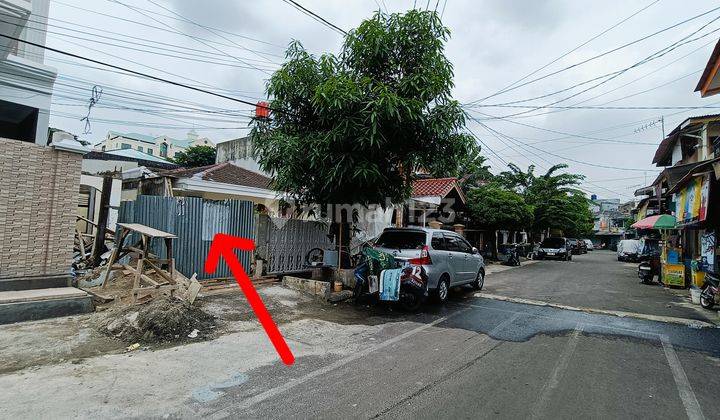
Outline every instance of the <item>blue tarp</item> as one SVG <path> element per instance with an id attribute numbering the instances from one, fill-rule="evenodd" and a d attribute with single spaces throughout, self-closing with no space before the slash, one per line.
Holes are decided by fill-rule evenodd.
<path id="1" fill-rule="evenodd" d="M 379 295 L 380 300 L 391 301 L 395 301 L 399 300 L 400 279 L 403 268 L 398 268 L 396 269 L 387 269 L 382 271 L 380 277 L 380 297 Z"/>

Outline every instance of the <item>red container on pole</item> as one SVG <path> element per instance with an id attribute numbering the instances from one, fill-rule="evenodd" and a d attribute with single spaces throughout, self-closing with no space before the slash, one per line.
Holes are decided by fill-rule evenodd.
<path id="1" fill-rule="evenodd" d="M 269 116 L 270 109 L 269 108 L 269 103 L 265 101 L 259 101 L 256 105 L 256 118 L 268 118 Z"/>

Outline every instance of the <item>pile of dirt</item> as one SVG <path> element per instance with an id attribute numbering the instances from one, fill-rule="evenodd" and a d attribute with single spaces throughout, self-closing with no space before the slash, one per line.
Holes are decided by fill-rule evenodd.
<path id="1" fill-rule="evenodd" d="M 102 333 L 122 340 L 129 343 L 141 342 L 146 343 L 153 343 L 201 340 L 213 337 L 215 330 L 215 317 L 184 301 L 172 298 L 162 297 L 143 305 L 134 305 L 114 308 L 97 314 L 96 329 Z"/>

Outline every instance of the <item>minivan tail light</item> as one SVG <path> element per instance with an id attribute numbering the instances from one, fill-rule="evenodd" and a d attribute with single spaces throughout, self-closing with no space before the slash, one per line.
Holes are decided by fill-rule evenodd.
<path id="1" fill-rule="evenodd" d="M 413 258 L 408 260 L 409 263 L 413 265 L 428 265 L 432 264 L 432 261 L 429 254 L 429 247 L 426 245 L 424 245 L 421 251 L 420 256 L 419 258 Z"/>

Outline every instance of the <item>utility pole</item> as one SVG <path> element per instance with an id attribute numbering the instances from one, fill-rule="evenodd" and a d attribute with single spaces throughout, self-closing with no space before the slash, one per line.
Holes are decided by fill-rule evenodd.
<path id="1" fill-rule="evenodd" d="M 664 116 L 661 116 L 660 121 L 661 121 L 662 135 L 662 140 L 666 139 L 665 138 L 665 129 L 664 120 Z"/>

